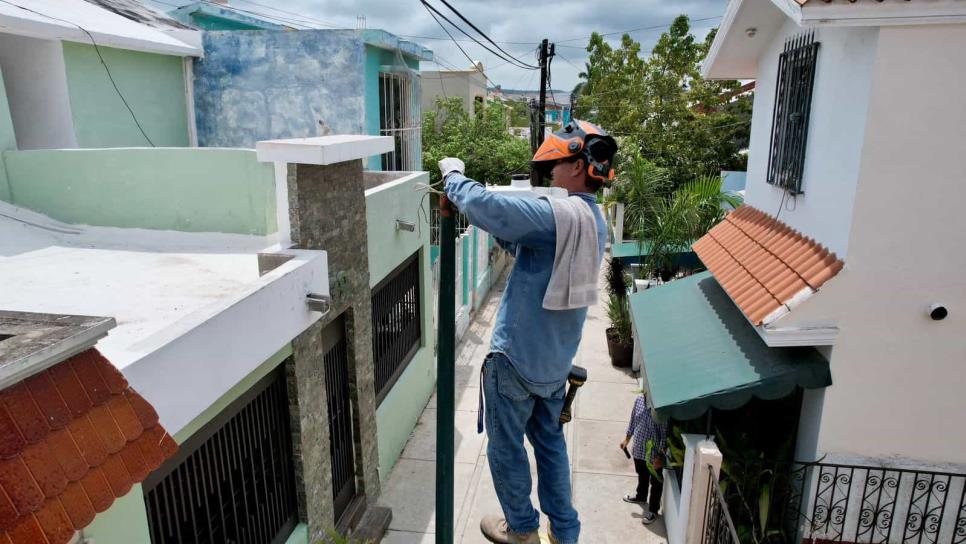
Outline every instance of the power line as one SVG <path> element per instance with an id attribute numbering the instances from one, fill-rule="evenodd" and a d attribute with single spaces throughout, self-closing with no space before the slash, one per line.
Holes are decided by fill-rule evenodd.
<path id="1" fill-rule="evenodd" d="M 268 5 L 259 3 L 252 0 L 236 0 L 249 4 L 273 10 L 274 11 L 295 16 L 302 20 L 315 22 L 332 28 L 340 28 L 340 26 L 335 24 L 294 12 L 285 10 Z"/>
<path id="2" fill-rule="evenodd" d="M 421 0 L 422 5 L 434 14 L 434 19 L 437 15 L 440 17 L 452 26 L 468 37 L 474 40 L 479 45 L 502 60 L 512 63 L 518 67 L 525 69 L 539 69 L 539 67 L 535 67 L 521 62 L 515 59 L 510 59 L 498 53 L 473 37 L 461 27 L 457 25 L 431 5 L 425 0 Z"/>
<path id="3" fill-rule="evenodd" d="M 509 53 L 501 47 L 455 8 L 445 0 L 440 0 L 440 1 L 481 36 L 495 46 L 502 52 L 512 59 L 525 66 L 535 69 L 539 69 L 539 66 L 529 65 L 518 59 Z"/>
<path id="4" fill-rule="evenodd" d="M 628 34 L 634 32 L 650 30 L 655 30 L 668 28 L 674 23 L 672 22 L 664 24 L 645 27 L 641 27 L 628 30 L 599 34 L 601 37 L 621 34 Z M 711 17 L 701 18 L 688 21 L 691 23 L 719 19 L 723 16 L 714 16 Z M 562 43 L 589 39 L 593 36 L 588 36 L 587 37 L 573 38 L 558 41 Z"/>
<path id="5" fill-rule="evenodd" d="M 459 43 L 454 40 L 454 43 L 472 65 L 472 66 L 476 67 L 480 74 L 490 83 L 495 87 L 497 85 L 489 79 L 483 71 L 479 69 L 474 61 L 467 53 Z M 437 23 L 452 40 L 453 37 L 449 31 L 436 16 L 431 7 L 426 2 L 422 2 L 423 5 Z"/>
<path id="6" fill-rule="evenodd" d="M 2 2 L 25 11 L 33 13 L 49 19 L 66 23 L 76 27 L 86 34 L 90 40 L 101 63 L 115 91 L 120 99 L 127 109 L 131 117 L 142 135 L 145 139 L 152 147 L 157 147 L 146 133 L 143 127 L 137 118 L 133 110 L 119 89 L 106 62 L 103 57 L 96 41 L 91 33 L 86 29 L 80 25 L 71 21 L 55 17 L 14 3 L 7 0 L 0 0 Z"/>

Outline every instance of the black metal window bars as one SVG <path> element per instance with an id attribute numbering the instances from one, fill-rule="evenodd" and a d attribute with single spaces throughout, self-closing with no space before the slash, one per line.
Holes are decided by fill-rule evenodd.
<path id="1" fill-rule="evenodd" d="M 812 96 L 819 42 L 814 41 L 814 33 L 808 32 L 788 39 L 779 59 L 766 182 L 785 188 L 793 195 L 802 193 L 802 184 Z"/>
<path id="2" fill-rule="evenodd" d="M 420 273 L 420 252 L 417 251 L 400 265 L 372 290 L 372 340 L 375 371 L 375 387 L 377 403 L 381 403 L 422 344 L 422 323 Z"/>
<path id="3" fill-rule="evenodd" d="M 207 425 L 182 444 L 176 457 L 170 460 L 143 483 L 151 543 L 248 543 L 255 544 L 284 541 L 298 523 L 298 513 L 293 455 L 285 377 L 281 367 L 266 376 Z"/>

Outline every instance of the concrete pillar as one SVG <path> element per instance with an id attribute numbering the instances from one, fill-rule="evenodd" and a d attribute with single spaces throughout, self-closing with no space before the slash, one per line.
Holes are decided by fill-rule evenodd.
<path id="1" fill-rule="evenodd" d="M 683 471 L 679 509 L 680 515 L 675 528 L 668 528 L 670 544 L 700 544 L 702 540 L 706 506 L 708 497 L 709 466 L 717 478 L 720 473 L 722 454 L 712 439 L 698 434 L 687 434 L 683 436 L 686 450 Z M 673 532 L 677 539 L 670 538 Z"/>
<path id="2" fill-rule="evenodd" d="M 363 503 L 349 507 L 361 516 L 367 505 L 374 506 L 379 495 L 378 460 L 368 256 L 363 158 L 393 150 L 394 145 L 391 137 L 347 136 L 326 137 L 258 142 L 257 147 L 258 160 L 265 162 L 287 163 L 287 191 L 291 242 L 295 248 L 327 251 L 331 300 L 330 312 L 293 341 L 293 357 L 288 369 L 297 471 L 300 478 L 300 513 L 308 525 L 310 542 L 321 541 L 328 531 L 336 527 L 332 494 L 330 444 L 323 355 L 331 346 L 326 346 L 321 334 L 326 325 L 344 315 L 348 350 L 353 419 L 357 493 Z"/>

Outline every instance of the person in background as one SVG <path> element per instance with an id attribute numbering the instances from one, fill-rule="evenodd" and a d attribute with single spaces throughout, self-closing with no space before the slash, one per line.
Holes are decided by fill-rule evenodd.
<path id="1" fill-rule="evenodd" d="M 663 485 L 660 475 L 664 465 L 664 459 L 667 446 L 668 425 L 655 420 L 650 411 L 645 394 L 641 393 L 635 401 L 625 439 L 621 443 L 620 447 L 627 453 L 627 445 L 633 440 L 632 456 L 638 478 L 636 493 L 623 497 L 623 501 L 634 504 L 647 505 L 648 509 L 643 513 L 643 524 L 647 525 L 655 520 L 661 505 Z"/>

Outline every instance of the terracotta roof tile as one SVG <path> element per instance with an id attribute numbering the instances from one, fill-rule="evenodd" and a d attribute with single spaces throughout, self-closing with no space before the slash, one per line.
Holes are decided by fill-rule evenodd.
<path id="1" fill-rule="evenodd" d="M 10 499 L 19 516 L 28 515 L 41 507 L 44 500 L 44 494 L 31 475 L 24 461 L 19 456 L 14 458 L 0 462 L 0 485 Z"/>
<path id="2" fill-rule="evenodd" d="M 11 529 L 16 525 L 19 516 L 11 500 L 7 495 L 6 492 L 0 489 L 0 531 L 5 531 Z"/>
<path id="3" fill-rule="evenodd" d="M 93 358 L 83 354 L 68 360 L 73 369 L 75 374 L 83 385 L 88 396 L 94 405 L 99 405 L 107 401 L 111 395 L 107 385 L 101 377 L 95 366 L 96 362 Z"/>
<path id="4" fill-rule="evenodd" d="M 71 482 L 59 498 L 74 527 L 81 528 L 86 527 L 94 518 L 96 514 L 92 505 L 81 483 L 77 482 Z"/>
<path id="5" fill-rule="evenodd" d="M 103 404 L 94 408 L 88 415 L 88 417 L 101 439 L 106 449 L 109 454 L 114 454 L 120 451 L 126 445 L 127 440 L 119 428 L 107 404 Z"/>
<path id="6" fill-rule="evenodd" d="M 48 438 L 47 442 L 50 446 L 51 451 L 63 470 L 69 481 L 74 482 L 82 478 L 90 468 L 88 462 L 84 459 L 73 438 L 68 431 L 64 430 L 52 433 Z"/>
<path id="7" fill-rule="evenodd" d="M 730 213 L 692 246 L 694 250 L 736 304 L 753 324 L 758 325 L 801 292 L 817 290 L 843 268 L 844 263 L 824 247 L 770 216 L 750 206 L 743 206 Z"/>
<path id="8" fill-rule="evenodd" d="M 71 521 L 61 503 L 56 497 L 47 501 L 41 509 L 34 514 L 46 537 L 49 542 L 66 542 L 70 540 L 75 533 L 75 529 Z"/>
<path id="9" fill-rule="evenodd" d="M 152 406 L 133 390 L 130 389 L 125 391 L 125 396 L 129 402 L 141 422 L 142 426 L 146 429 L 153 427 L 158 424 L 158 415 Z"/>
<path id="10" fill-rule="evenodd" d="M 106 511 L 113 502 L 114 498 L 110 485 L 100 468 L 94 468 L 83 477 L 80 482 L 95 512 L 100 513 Z"/>
<path id="11" fill-rule="evenodd" d="M 119 454 L 131 476 L 132 480 L 137 481 L 142 481 L 150 474 L 152 467 L 149 467 L 147 462 L 141 452 L 139 447 L 125 447 Z"/>
<path id="12" fill-rule="evenodd" d="M 8 534 L 12 542 L 17 543 L 46 544 L 49 542 L 42 529 L 33 514 L 20 519 L 17 524 Z"/>
<path id="13" fill-rule="evenodd" d="M 115 497 L 120 497 L 126 495 L 131 489 L 133 484 L 131 475 L 124 463 L 121 455 L 111 455 L 105 463 L 100 467 L 110 485 Z"/>
<path id="14" fill-rule="evenodd" d="M 128 387 L 128 383 L 121 372 L 108 361 L 101 354 L 95 350 L 91 350 L 80 355 L 86 355 L 90 357 L 97 363 L 95 367 L 100 376 L 104 381 L 112 395 L 119 395 L 125 391 Z"/>
<path id="15" fill-rule="evenodd" d="M 2 394 L 3 401 L 9 413 L 12 417 L 26 442 L 30 444 L 37 442 L 45 437 L 49 430 L 45 418 L 37 406 L 28 388 L 22 381 L 4 390 Z"/>
<path id="16" fill-rule="evenodd" d="M 17 455 L 25 447 L 26 442 L 20 432 L 6 408 L 0 403 L 0 458 L 6 459 Z"/>
<path id="17" fill-rule="evenodd" d="M 108 453 L 107 449 L 99 435 L 95 429 L 89 418 L 85 415 L 72 420 L 68 427 L 68 431 L 72 437 L 79 451 L 90 467 L 97 467 L 106 460 Z"/>
<path id="18" fill-rule="evenodd" d="M 78 417 L 84 415 L 92 408 L 92 404 L 79 380 L 77 378 L 70 365 L 66 365 L 62 363 L 47 370 L 54 383 L 71 412 L 72 417 Z"/>
<path id="19" fill-rule="evenodd" d="M 38 407 L 45 417 L 48 426 L 52 429 L 60 429 L 66 426 L 70 419 L 70 412 L 50 378 L 46 372 L 41 372 L 26 379 L 25 382 Z"/>
<path id="20" fill-rule="evenodd" d="M 68 483 L 68 478 L 46 442 L 41 442 L 27 448 L 22 452 L 21 457 L 29 470 L 33 478 L 40 488 L 46 498 L 55 497 L 64 491 Z"/>
<path id="21" fill-rule="evenodd" d="M 126 397 L 120 394 L 115 394 L 108 404 L 115 421 L 127 441 L 131 441 L 135 439 L 143 433 L 144 429 L 140 421 Z"/>
<path id="22" fill-rule="evenodd" d="M 142 481 L 177 451 L 177 444 L 159 424 L 157 411 L 130 387 L 120 372 L 93 348 L 30 377 L 0 392 L 0 544 L 41 543 L 64 544 L 94 519 L 96 512 L 106 511 L 117 497 L 127 494 L 135 483 Z"/>

